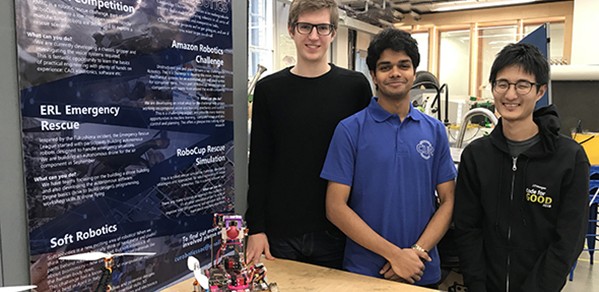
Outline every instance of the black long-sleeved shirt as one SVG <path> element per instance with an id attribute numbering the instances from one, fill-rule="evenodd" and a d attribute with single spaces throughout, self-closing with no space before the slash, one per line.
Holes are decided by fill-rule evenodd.
<path id="1" fill-rule="evenodd" d="M 327 182 L 319 177 L 333 132 L 339 121 L 351 115 L 367 106 L 372 96 L 370 85 L 363 74 L 337 67 L 331 64 L 331 70 L 323 75 L 315 78 L 308 78 L 295 75 L 287 68 L 264 78 L 257 83 L 254 92 L 250 148 L 249 171 L 248 207 L 246 218 L 250 234 L 265 232 L 268 236 L 285 237 L 333 228 L 326 218 L 325 211 L 325 198 Z"/>

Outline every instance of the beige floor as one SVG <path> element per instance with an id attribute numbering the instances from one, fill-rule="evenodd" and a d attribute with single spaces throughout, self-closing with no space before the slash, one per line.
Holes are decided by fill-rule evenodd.
<path id="1" fill-rule="evenodd" d="M 565 288 L 561 291 L 566 292 L 594 291 L 599 291 L 599 252 L 594 252 L 594 265 L 591 265 L 589 259 L 589 254 L 587 251 L 583 251 L 583 252 L 579 258 L 577 265 L 574 271 L 573 281 L 567 281 Z M 593 267 L 597 265 L 597 269 Z"/>
<path id="2" fill-rule="evenodd" d="M 573 281 L 568 280 L 562 292 L 582 292 L 599 291 L 599 251 L 595 252 L 594 266 L 590 264 L 589 255 L 588 251 L 583 251 L 578 261 L 574 274 Z M 463 283 L 461 275 L 453 272 L 451 272 L 443 283 L 438 287 L 443 291 L 447 291 L 449 287 L 455 283 Z M 596 264 L 597 268 L 593 268 Z"/>

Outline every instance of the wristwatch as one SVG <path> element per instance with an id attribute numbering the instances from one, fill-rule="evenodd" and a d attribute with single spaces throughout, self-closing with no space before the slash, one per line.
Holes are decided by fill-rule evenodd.
<path id="1" fill-rule="evenodd" d="M 411 247 L 411 248 L 416 250 L 419 251 L 423 252 L 428 254 L 428 251 L 417 244 L 413 244 Z"/>

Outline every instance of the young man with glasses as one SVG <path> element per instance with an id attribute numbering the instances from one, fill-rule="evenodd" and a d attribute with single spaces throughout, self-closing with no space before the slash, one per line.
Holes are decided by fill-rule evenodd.
<path id="1" fill-rule="evenodd" d="M 352 272 L 435 288 L 441 277 L 440 261 L 436 246 L 449 227 L 453 205 L 455 169 L 450 153 L 445 127 L 439 120 L 424 114 L 412 106 L 409 93 L 415 79 L 415 73 L 420 60 L 417 43 L 409 33 L 389 27 L 373 37 L 368 49 L 367 64 L 373 80 L 377 87 L 377 95 L 365 109 L 340 122 L 334 133 L 321 176 L 329 181 L 326 202 L 328 218 L 348 236 L 343 267 Z"/>
<path id="2" fill-rule="evenodd" d="M 338 122 L 365 107 L 372 96 L 370 85 L 362 73 L 346 70 L 329 63 L 327 57 L 328 49 L 335 36 L 338 23 L 338 7 L 335 0 L 294 0 L 289 7 L 288 31 L 296 46 L 297 64 L 266 77 L 257 82 L 254 93 L 250 150 L 248 205 L 246 216 L 249 232 L 246 255 L 247 262 L 258 262 L 262 253 L 269 259 L 276 257 L 296 260 L 340 269 L 345 241 L 344 236 L 326 219 L 325 210 L 326 181 L 319 177 L 320 172 L 332 134 Z"/>
<path id="3" fill-rule="evenodd" d="M 526 44 L 511 44 L 502 49 L 497 56 L 492 66 L 489 80 L 492 86 L 495 107 L 501 116 L 497 125 L 490 135 L 473 141 L 464 150 L 461 157 L 458 174 L 454 218 L 461 271 L 469 291 L 506 291 L 511 292 L 560 291 L 565 284 L 568 273 L 582 250 L 588 218 L 589 162 L 582 147 L 570 138 L 559 134 L 559 121 L 556 109 L 553 105 L 535 110 L 535 105 L 548 89 L 549 67 L 547 60 L 536 47 Z"/>

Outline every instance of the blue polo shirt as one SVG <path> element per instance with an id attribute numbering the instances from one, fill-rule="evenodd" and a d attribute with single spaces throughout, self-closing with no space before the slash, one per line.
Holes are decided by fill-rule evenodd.
<path id="1" fill-rule="evenodd" d="M 385 111 L 377 102 L 378 98 L 374 97 L 367 108 L 341 121 L 335 130 L 321 175 L 323 179 L 351 186 L 351 192 L 348 204 L 375 232 L 401 248 L 408 248 L 416 242 L 436 210 L 435 190 L 437 185 L 454 179 L 457 173 L 451 157 L 445 127 L 440 121 L 422 113 L 411 106 L 408 116 L 401 122 L 398 116 Z M 378 272 L 386 262 L 384 258 L 364 248 L 348 238 L 343 265 L 345 270 L 370 276 L 381 277 Z M 440 264 L 438 252 L 435 248 L 429 252 L 433 262 L 427 263 L 423 277 L 417 284 L 423 285 L 437 283 L 440 279 Z"/>

